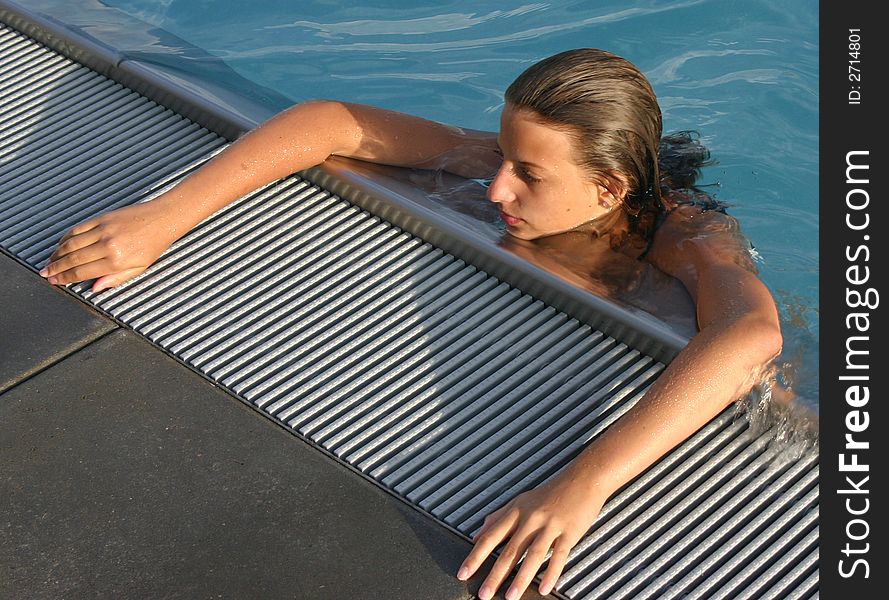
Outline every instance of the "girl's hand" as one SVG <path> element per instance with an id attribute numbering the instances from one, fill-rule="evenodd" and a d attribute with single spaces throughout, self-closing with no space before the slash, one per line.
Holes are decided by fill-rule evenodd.
<path id="1" fill-rule="evenodd" d="M 169 216 L 169 210 L 153 201 L 122 208 L 96 217 L 74 227 L 60 239 L 59 245 L 51 256 L 50 261 L 39 273 L 52 284 L 64 284 L 96 279 L 92 287 L 93 292 L 116 286 L 142 273 L 178 238 L 177 228 Z"/>
<path id="2" fill-rule="evenodd" d="M 524 553 L 524 560 L 505 596 L 507 600 L 515 600 L 521 596 L 545 561 L 549 550 L 553 551 L 539 588 L 541 595 L 550 594 L 567 562 L 569 553 L 595 521 L 606 499 L 580 480 L 573 480 L 564 473 L 537 488 L 521 494 L 487 517 L 474 539 L 475 547 L 462 564 L 457 576 L 462 581 L 472 576 L 490 554 L 502 543 L 509 540 L 477 594 L 481 600 L 492 598 Z"/>

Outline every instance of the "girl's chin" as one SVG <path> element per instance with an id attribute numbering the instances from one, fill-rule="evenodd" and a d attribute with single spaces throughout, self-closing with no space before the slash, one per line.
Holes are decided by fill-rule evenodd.
<path id="1" fill-rule="evenodd" d="M 523 222 L 516 226 L 507 225 L 506 228 L 508 234 L 518 239 L 526 241 L 532 241 L 546 235 L 528 229 Z"/>

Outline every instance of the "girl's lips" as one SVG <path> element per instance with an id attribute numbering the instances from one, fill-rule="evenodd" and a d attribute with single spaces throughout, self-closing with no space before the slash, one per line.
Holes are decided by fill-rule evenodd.
<path id="1" fill-rule="evenodd" d="M 501 210 L 500 213 L 501 218 L 506 224 L 510 226 L 515 226 L 523 220 L 508 214 Z"/>

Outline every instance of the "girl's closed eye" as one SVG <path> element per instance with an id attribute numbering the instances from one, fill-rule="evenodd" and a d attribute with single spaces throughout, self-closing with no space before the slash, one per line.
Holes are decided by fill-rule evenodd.
<path id="1" fill-rule="evenodd" d="M 534 184 L 538 183 L 542 181 L 540 178 L 536 177 L 526 168 L 518 165 L 515 169 L 517 176 L 523 180 L 529 183 Z"/>

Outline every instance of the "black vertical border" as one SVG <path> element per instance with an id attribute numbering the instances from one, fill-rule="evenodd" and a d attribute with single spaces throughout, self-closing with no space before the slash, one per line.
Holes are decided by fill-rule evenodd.
<path id="1" fill-rule="evenodd" d="M 889 429 L 886 412 L 886 374 L 889 367 L 883 361 L 882 347 L 888 343 L 882 302 L 889 302 L 889 297 L 880 297 L 877 308 L 850 307 L 846 299 L 847 288 L 888 293 L 885 273 L 889 258 L 886 248 L 887 167 L 884 132 L 889 118 L 885 79 L 889 65 L 886 40 L 889 29 L 877 13 L 880 2 L 845 2 L 838 0 L 820 0 L 819 147 L 820 185 L 820 467 L 819 582 L 821 598 L 875 599 L 889 597 L 889 539 L 884 528 L 885 495 L 877 490 L 887 488 L 886 452 Z M 847 404 L 846 391 L 852 383 L 838 378 L 851 372 L 846 369 L 847 337 L 854 335 L 868 335 L 866 362 L 869 380 L 858 383 L 868 386 L 870 394 L 868 405 L 856 408 Z M 856 452 L 845 448 L 847 432 L 871 446 L 859 453 L 859 462 L 869 465 L 868 473 L 840 472 L 840 454 Z M 865 185 L 846 183 L 847 152 L 868 151 L 868 155 L 855 161 L 868 163 L 869 182 Z M 865 190 L 870 197 L 866 208 L 853 212 L 846 206 L 846 195 L 855 188 Z M 847 329 L 847 315 L 857 312 L 869 312 L 869 332 Z M 869 267 L 869 281 L 855 286 L 847 281 L 847 268 L 858 263 L 860 278 L 865 265 Z M 866 411 L 869 421 L 866 431 L 850 433 L 846 417 L 861 419 L 863 414 L 849 415 L 854 410 Z M 860 29 L 860 63 L 850 63 L 850 29 Z M 856 231 L 846 225 L 847 212 L 859 226 L 866 212 L 870 220 L 868 228 Z M 861 251 L 854 262 L 846 257 L 864 244 L 869 250 L 869 261 L 865 262 L 866 251 Z M 868 494 L 842 493 L 850 488 L 847 476 Z M 850 79 L 850 65 L 861 69 L 861 82 Z M 853 510 L 869 509 L 860 516 L 851 515 L 845 503 L 849 498 Z M 860 104 L 849 103 L 852 90 L 861 92 Z M 861 204 L 866 196 L 855 192 L 852 203 Z M 853 569 L 855 559 L 867 560 L 869 577 L 862 563 Z M 852 577 L 842 577 L 840 561 L 848 574 L 851 570 Z M 857 517 L 867 522 L 867 527 L 859 522 L 849 525 Z M 856 538 L 867 532 L 866 539 L 853 540 L 847 530 Z M 845 554 L 847 543 L 854 550 Z M 862 475 L 870 478 L 862 485 Z"/>

